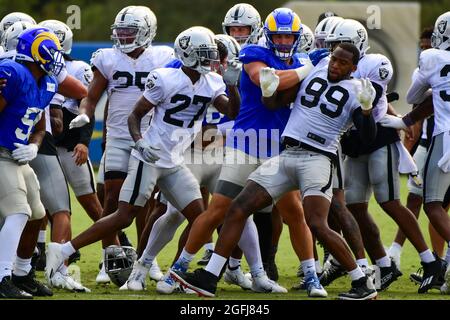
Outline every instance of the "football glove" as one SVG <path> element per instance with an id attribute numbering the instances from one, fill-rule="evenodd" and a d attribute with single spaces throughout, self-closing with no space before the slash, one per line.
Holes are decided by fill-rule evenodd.
<path id="1" fill-rule="evenodd" d="M 395 116 L 386 114 L 383 118 L 379 120 L 380 125 L 381 125 L 384 127 L 388 127 L 398 129 L 403 129 L 403 130 L 407 128 L 407 126 L 403 120 L 402 118 Z"/>
<path id="2" fill-rule="evenodd" d="M 262 93 L 263 97 L 270 97 L 274 94 L 278 87 L 280 81 L 279 76 L 274 72 L 276 72 L 274 68 L 265 67 L 260 69 L 260 86 Z"/>
<path id="3" fill-rule="evenodd" d="M 149 145 L 148 142 L 142 138 L 137 141 L 136 142 L 134 148 L 140 153 L 143 158 L 143 160 L 150 163 L 154 163 L 160 159 L 160 157 L 155 153 L 160 150 L 159 148 L 155 148 Z"/>
<path id="4" fill-rule="evenodd" d="M 38 148 L 37 144 L 33 143 L 26 145 L 18 143 L 14 143 L 14 145 L 17 149 L 13 150 L 12 155 L 13 158 L 21 164 L 27 163 L 28 162 L 32 160 L 37 156 Z"/>
<path id="5" fill-rule="evenodd" d="M 89 123 L 90 121 L 89 117 L 85 114 L 83 113 L 79 115 L 72 120 L 69 125 L 69 129 L 78 128 L 83 126 Z"/>
<path id="6" fill-rule="evenodd" d="M 227 62 L 227 67 L 225 71 L 221 65 L 221 67 L 223 79 L 226 85 L 232 86 L 236 86 L 238 83 L 241 72 L 242 67 L 242 63 L 241 63 L 237 61 Z"/>
<path id="7" fill-rule="evenodd" d="M 357 85 L 356 93 L 357 99 L 360 103 L 363 110 L 367 111 L 372 109 L 372 104 L 375 99 L 376 95 L 376 92 L 369 79 L 358 79 L 360 83 L 360 84 L 359 88 Z"/>

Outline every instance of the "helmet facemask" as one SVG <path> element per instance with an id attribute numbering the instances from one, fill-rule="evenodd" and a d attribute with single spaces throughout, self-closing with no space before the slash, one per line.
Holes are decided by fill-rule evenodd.
<path id="1" fill-rule="evenodd" d="M 292 44 L 275 44 L 272 39 L 272 36 L 276 34 L 283 34 L 279 32 L 270 32 L 266 31 L 265 33 L 268 46 L 274 52 L 276 56 L 282 60 L 289 60 L 297 50 L 297 48 L 300 43 L 300 38 L 301 32 L 296 32 L 288 33 L 294 35 L 294 40 Z"/>

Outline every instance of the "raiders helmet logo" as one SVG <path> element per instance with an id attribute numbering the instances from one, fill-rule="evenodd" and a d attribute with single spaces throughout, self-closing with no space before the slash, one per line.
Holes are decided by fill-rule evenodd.
<path id="1" fill-rule="evenodd" d="M 382 79 L 383 80 L 387 78 L 389 74 L 389 70 L 385 68 L 381 68 L 379 69 L 379 73 L 380 79 Z"/>
<path id="2" fill-rule="evenodd" d="M 56 31 L 55 34 L 57 37 L 60 43 L 62 43 L 65 39 L 65 32 L 60 31 Z"/>
<path id="3" fill-rule="evenodd" d="M 181 49 L 185 50 L 189 46 L 190 38 L 189 36 L 182 36 L 184 37 L 180 38 L 179 43 Z"/>
<path id="4" fill-rule="evenodd" d="M 447 27 L 447 21 L 443 20 L 441 20 L 438 25 L 438 31 L 442 34 L 444 33 Z"/>
<path id="5" fill-rule="evenodd" d="M 363 29 L 361 29 L 357 31 L 357 33 L 359 37 L 361 40 L 361 42 L 364 42 L 366 39 L 366 35 Z"/>

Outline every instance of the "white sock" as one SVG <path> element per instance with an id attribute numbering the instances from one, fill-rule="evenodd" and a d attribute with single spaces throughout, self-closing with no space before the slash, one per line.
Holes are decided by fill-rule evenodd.
<path id="1" fill-rule="evenodd" d="M 365 276 L 365 275 L 359 266 L 358 265 L 355 269 L 349 272 L 348 273 L 352 280 L 353 281 L 357 280 Z"/>
<path id="2" fill-rule="evenodd" d="M 4 223 L 0 231 L 0 283 L 4 276 L 11 276 L 13 268 L 13 263 L 20 240 L 20 238 L 28 219 L 28 215 L 24 214 L 15 214 L 8 216 L 4 219 Z"/>
<path id="3" fill-rule="evenodd" d="M 17 256 L 16 259 L 14 266 L 13 274 L 17 276 L 27 276 L 31 269 L 31 258 L 25 259 L 23 259 Z"/>
<path id="4" fill-rule="evenodd" d="M 244 254 L 250 268 L 251 276 L 256 276 L 264 271 L 260 250 L 258 234 L 256 226 L 253 220 L 253 217 L 249 217 L 246 222 L 238 244 Z"/>
<path id="5" fill-rule="evenodd" d="M 41 230 L 40 232 L 39 230 L 38 240 L 37 242 L 41 243 L 45 243 L 46 241 L 46 230 Z"/>
<path id="6" fill-rule="evenodd" d="M 449 245 L 446 253 L 445 260 L 448 264 L 449 266 L 450 264 L 450 245 Z"/>
<path id="7" fill-rule="evenodd" d="M 315 265 L 316 273 L 321 273 L 323 272 L 321 262 L 320 264 L 320 260 L 315 260 Z"/>
<path id="8" fill-rule="evenodd" d="M 177 261 L 176 260 L 176 264 L 178 264 L 187 269 L 189 268 L 189 266 L 190 262 L 194 259 L 195 255 L 196 254 L 191 254 L 185 250 L 185 248 L 184 247 Z"/>
<path id="9" fill-rule="evenodd" d="M 221 271 L 227 260 L 226 258 L 219 255 L 215 253 L 213 253 L 211 258 L 206 267 L 205 270 L 213 274 L 218 277 L 219 277 Z"/>
<path id="10" fill-rule="evenodd" d="M 148 241 L 145 249 L 140 259 L 143 264 L 150 267 L 153 261 L 158 254 L 173 238 L 175 233 L 178 228 L 183 222 L 186 218 L 174 207 L 168 202 L 166 212 L 160 217 L 156 220 L 150 233 Z"/>
<path id="11" fill-rule="evenodd" d="M 391 265 L 391 261 L 390 259 L 387 255 L 375 261 L 377 266 L 381 268 L 382 267 L 390 267 Z"/>
<path id="12" fill-rule="evenodd" d="M 211 243 L 207 243 L 204 245 L 204 249 L 207 250 L 214 251 L 214 242 L 209 242 Z"/>
<path id="13" fill-rule="evenodd" d="M 228 263 L 228 265 L 229 269 L 233 270 L 237 270 L 240 266 L 241 262 L 241 259 L 236 259 L 232 257 L 230 257 Z"/>
<path id="14" fill-rule="evenodd" d="M 366 258 L 362 258 L 364 259 L 360 259 L 356 260 L 357 265 L 361 267 L 363 266 L 368 267 L 369 265 L 369 264 Z"/>
<path id="15" fill-rule="evenodd" d="M 429 263 L 434 261 L 436 260 L 432 253 L 430 249 L 428 249 L 420 253 L 419 254 L 421 261 L 425 263 Z"/>
<path id="16" fill-rule="evenodd" d="M 393 252 L 396 252 L 401 253 L 402 249 L 402 245 L 398 244 L 400 243 L 394 242 L 391 244 L 391 248 L 390 246 L 389 251 L 393 250 Z"/>
<path id="17" fill-rule="evenodd" d="M 316 275 L 315 262 L 314 258 L 302 261 L 301 262 L 302 269 L 303 271 L 306 279 L 313 276 Z"/>
<path id="18" fill-rule="evenodd" d="M 72 241 L 70 241 L 63 244 L 62 245 L 62 253 L 64 257 L 64 259 L 68 259 L 72 254 L 76 252 L 76 251 L 71 242 Z"/>

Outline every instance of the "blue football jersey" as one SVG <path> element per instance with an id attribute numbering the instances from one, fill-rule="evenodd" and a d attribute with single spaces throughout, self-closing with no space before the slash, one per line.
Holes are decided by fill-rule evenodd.
<path id="1" fill-rule="evenodd" d="M 58 88 L 58 84 L 56 78 L 45 75 L 37 83 L 31 72 L 24 65 L 9 59 L 0 60 L 0 77 L 7 80 L 6 86 L 2 89 L 1 94 L 8 104 L 0 114 L 0 146 L 4 147 L 12 151 L 16 149 L 13 143 L 28 144 L 29 135 L 34 131 L 35 124 L 38 122 L 45 107 L 48 106 Z"/>
<path id="2" fill-rule="evenodd" d="M 241 105 L 239 114 L 235 120 L 234 129 L 234 135 L 227 137 L 227 146 L 241 150 L 250 155 L 260 158 L 267 158 L 278 154 L 280 150 L 280 137 L 287 123 L 291 111 L 288 107 L 278 109 L 274 111 L 267 109 L 262 102 L 262 95 L 260 87 L 254 84 L 243 68 L 241 77 L 239 90 L 241 98 Z M 277 57 L 271 50 L 261 46 L 255 45 L 248 45 L 241 49 L 239 59 L 244 65 L 253 62 L 263 62 L 268 66 L 278 70 L 283 70 L 294 69 L 302 66 L 299 55 L 295 54 L 292 59 L 292 64 L 288 65 Z"/>

